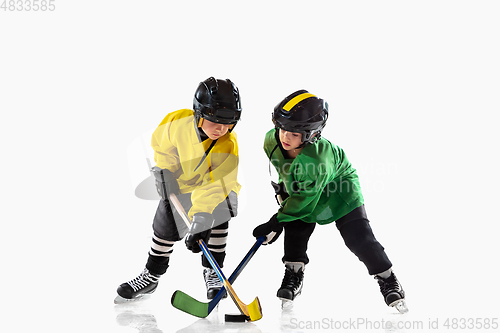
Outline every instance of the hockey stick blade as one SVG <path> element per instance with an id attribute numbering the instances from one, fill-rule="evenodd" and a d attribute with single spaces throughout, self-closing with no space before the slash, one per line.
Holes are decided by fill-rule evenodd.
<path id="1" fill-rule="evenodd" d="M 235 304 L 240 312 L 248 317 L 250 321 L 254 321 L 258 320 L 262 318 L 262 310 L 259 301 L 257 297 L 251 303 L 247 305 L 239 299 L 230 283 L 226 278 L 215 260 L 203 240 L 199 240 L 198 243 L 206 258 L 223 284 L 229 295 L 233 300 Z M 170 194 L 169 198 L 188 227 L 190 227 L 191 223 L 189 218 L 183 208 L 181 204 L 175 195 L 176 194 Z"/>
<path id="2" fill-rule="evenodd" d="M 172 305 L 176 308 L 187 313 L 200 318 L 205 318 L 210 314 L 211 310 L 209 310 L 209 303 L 204 303 L 197 300 L 186 294 L 178 290 L 173 293 L 171 301 Z"/>
<path id="3" fill-rule="evenodd" d="M 222 298 L 226 295 L 226 291 L 225 287 L 222 287 L 215 297 L 207 303 L 199 301 L 181 291 L 177 290 L 172 296 L 171 302 L 174 307 L 180 310 L 197 317 L 203 318 L 207 317 L 218 304 Z M 258 238 L 252 247 L 228 279 L 228 281 L 232 284 L 249 262 L 258 249 L 266 239 L 265 236 Z"/>

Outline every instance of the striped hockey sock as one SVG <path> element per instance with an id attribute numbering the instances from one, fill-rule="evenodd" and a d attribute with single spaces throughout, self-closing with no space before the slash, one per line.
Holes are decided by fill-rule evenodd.
<path id="1" fill-rule="evenodd" d="M 176 242 L 164 240 L 154 235 L 153 234 L 152 241 L 152 245 L 150 251 L 150 255 L 162 257 L 170 257 L 170 256 L 173 251 L 173 246 Z"/>

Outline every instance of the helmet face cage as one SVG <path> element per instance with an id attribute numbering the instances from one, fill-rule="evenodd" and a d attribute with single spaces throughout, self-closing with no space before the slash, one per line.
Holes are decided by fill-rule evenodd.
<path id="1" fill-rule="evenodd" d="M 241 105 L 239 92 L 238 88 L 229 79 L 225 80 L 218 80 L 212 77 L 200 83 L 195 93 L 195 96 L 193 100 L 193 106 L 197 123 L 203 118 L 215 123 L 234 125 L 229 129 L 232 130 L 241 117 Z"/>
<path id="2" fill-rule="evenodd" d="M 273 115 L 273 122 L 276 127 L 289 132 L 302 133 L 302 144 L 313 143 L 320 139 L 322 129 L 325 127 L 328 116 L 328 104 L 323 100 L 309 93 L 305 90 L 299 90 L 286 98 L 275 107 Z"/>
<path id="3" fill-rule="evenodd" d="M 320 125 L 313 129 L 301 128 L 289 123 L 284 122 L 279 119 L 273 118 L 273 122 L 275 127 L 283 130 L 289 132 L 299 133 L 302 134 L 302 140 L 301 138 L 302 143 L 313 143 L 320 139 L 321 135 L 321 130 L 325 127 Z"/>

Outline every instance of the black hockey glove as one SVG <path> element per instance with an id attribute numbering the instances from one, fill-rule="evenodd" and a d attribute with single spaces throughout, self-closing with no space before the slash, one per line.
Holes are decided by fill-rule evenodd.
<path id="1" fill-rule="evenodd" d="M 170 170 L 166 169 L 162 169 L 156 166 L 151 169 L 155 178 L 156 187 L 158 193 L 163 200 L 168 201 L 169 194 L 177 194 L 180 192 L 178 183 L 176 179 L 174 178 L 173 174 Z"/>
<path id="2" fill-rule="evenodd" d="M 274 214 L 269 221 L 256 227 L 253 231 L 253 236 L 258 238 L 265 235 L 267 239 L 262 244 L 264 245 L 271 244 L 278 239 L 283 230 L 284 224 L 278 222 L 277 218 L 277 214 Z"/>
<path id="3" fill-rule="evenodd" d="M 202 240 L 206 243 L 210 237 L 211 233 L 211 229 L 213 228 L 214 220 L 212 214 L 206 213 L 196 213 L 193 217 L 192 223 L 189 231 L 185 239 L 185 243 L 188 249 L 194 253 L 200 253 L 201 249 L 198 243 L 199 240 Z"/>
<path id="4" fill-rule="evenodd" d="M 281 205 L 281 202 L 285 200 L 285 199 L 289 197 L 288 192 L 287 194 L 285 186 L 283 182 L 277 183 L 276 183 L 273 181 L 271 181 L 271 183 L 274 189 L 275 193 L 275 197 L 278 204 Z"/>

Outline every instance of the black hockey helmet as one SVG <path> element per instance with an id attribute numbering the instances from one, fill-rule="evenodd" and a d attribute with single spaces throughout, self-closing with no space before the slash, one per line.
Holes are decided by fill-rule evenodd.
<path id="1" fill-rule="evenodd" d="M 289 132 L 293 132 L 302 133 L 302 143 L 312 143 L 321 138 L 321 132 L 325 125 L 328 117 L 328 105 L 323 99 L 319 98 L 305 90 L 299 90 L 288 96 L 274 108 L 273 117 L 273 122 L 276 127 Z"/>
<path id="2" fill-rule="evenodd" d="M 197 123 L 199 123 L 201 118 L 206 119 L 215 123 L 235 125 L 240 119 L 242 110 L 241 105 L 239 91 L 235 84 L 228 79 L 224 80 L 217 79 L 210 77 L 199 84 L 194 96 L 193 107 Z"/>

